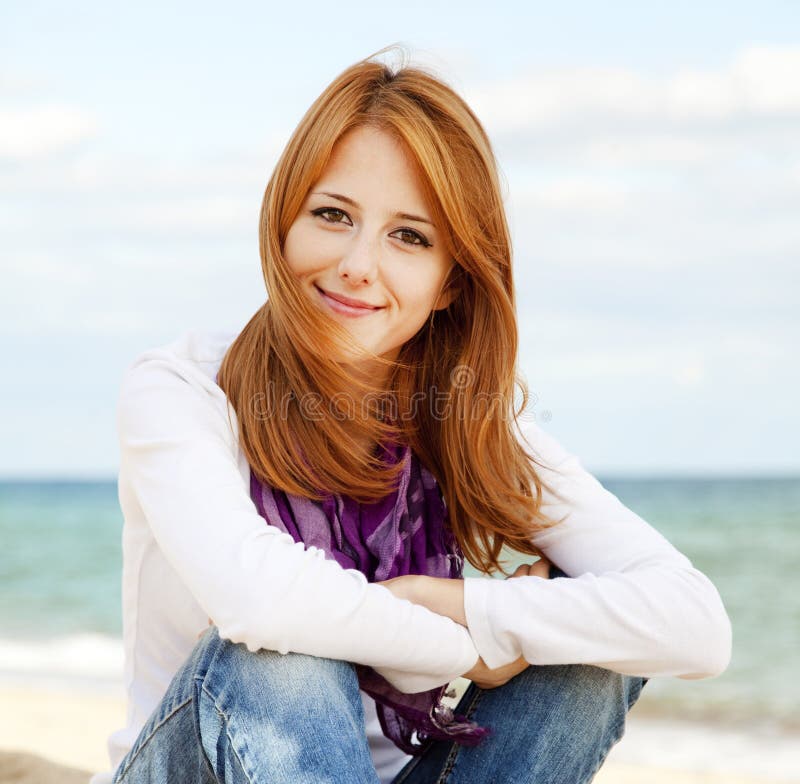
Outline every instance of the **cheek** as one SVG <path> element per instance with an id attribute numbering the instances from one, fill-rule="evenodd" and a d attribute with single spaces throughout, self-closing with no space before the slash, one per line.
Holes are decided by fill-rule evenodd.
<path id="1" fill-rule="evenodd" d="M 437 274 L 421 274 L 419 270 L 413 270 L 403 276 L 396 290 L 407 313 L 416 316 L 418 321 L 424 321 L 429 315 L 435 303 L 441 282 L 441 277 Z"/>
<path id="2" fill-rule="evenodd" d="M 283 246 L 283 255 L 290 270 L 295 274 L 299 273 L 298 265 L 303 257 L 299 241 L 298 232 L 293 225 L 287 233 Z"/>
<path id="3" fill-rule="evenodd" d="M 300 276 L 316 271 L 327 266 L 335 261 L 335 249 L 332 245 L 331 239 L 324 236 L 324 234 L 300 223 L 292 226 L 288 232 L 284 244 L 284 256 L 291 271 Z"/>

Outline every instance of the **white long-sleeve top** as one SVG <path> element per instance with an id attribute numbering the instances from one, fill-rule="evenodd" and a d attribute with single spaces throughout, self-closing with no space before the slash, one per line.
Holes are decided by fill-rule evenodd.
<path id="1" fill-rule="evenodd" d="M 543 512 L 565 520 L 531 538 L 547 558 L 572 578 L 465 578 L 464 602 L 468 628 L 392 594 L 385 586 L 369 583 L 361 572 L 341 566 L 318 549 L 298 542 L 260 517 L 249 495 L 249 466 L 238 441 L 237 416 L 214 378 L 234 334 L 187 332 L 171 344 L 142 353 L 123 374 L 118 407 L 120 455 L 119 498 L 124 519 L 122 580 L 124 679 L 128 702 L 126 726 L 110 735 L 108 747 L 112 771 L 117 767 L 212 617 L 222 637 L 258 649 L 303 653 L 371 665 L 400 690 L 413 693 L 448 683 L 471 669 L 480 655 L 492 669 L 524 656 L 531 664 L 588 663 L 629 675 L 701 678 L 718 675 L 727 667 L 731 652 L 731 625 L 719 594 L 710 580 L 648 523 L 625 506 L 533 421 L 525 421 L 519 433 L 547 469 L 536 468 L 556 493 L 545 492 Z M 409 758 L 382 735 L 373 700 L 362 692 L 372 757 L 382 782 L 389 782 Z M 111 772 L 94 775 L 92 784 L 110 782 Z"/>

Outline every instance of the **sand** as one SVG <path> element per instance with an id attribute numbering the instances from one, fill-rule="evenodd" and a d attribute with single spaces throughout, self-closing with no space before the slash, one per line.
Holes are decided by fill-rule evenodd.
<path id="1" fill-rule="evenodd" d="M 124 701 L 121 694 L 105 694 L 59 688 L 4 687 L 0 688 L 0 783 L 41 784 L 86 784 L 92 772 L 107 769 L 106 740 L 109 733 L 123 725 L 125 713 Z M 752 772 L 752 761 L 732 759 L 730 770 L 719 770 L 719 758 L 715 757 L 717 769 L 705 763 L 700 754 L 708 741 L 699 731 L 688 734 L 685 725 L 677 723 L 663 723 L 656 726 L 646 718 L 635 716 L 636 705 L 630 715 L 625 736 L 612 750 L 594 780 L 598 784 L 741 784 L 771 784 L 775 782 L 799 781 L 787 772 L 793 747 L 777 745 L 766 750 L 764 757 L 776 763 L 771 770 L 767 766 L 764 773 Z M 670 752 L 680 731 L 697 739 L 697 750 L 694 757 L 690 743 L 681 758 Z M 655 732 L 660 747 L 668 751 L 657 760 L 641 759 L 653 753 L 652 736 Z M 733 749 L 738 742 L 735 734 L 716 733 L 716 745 L 729 743 Z M 663 764 L 665 757 L 673 764 Z"/>

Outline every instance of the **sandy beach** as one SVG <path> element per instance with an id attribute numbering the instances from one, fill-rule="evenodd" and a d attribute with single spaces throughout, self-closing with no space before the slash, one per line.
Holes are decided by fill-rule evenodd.
<path id="1" fill-rule="evenodd" d="M 0 686 L 0 784 L 85 784 L 92 772 L 107 769 L 106 740 L 108 734 L 123 725 L 125 709 L 122 694 L 63 688 L 65 687 Z M 765 784 L 773 782 L 800 782 L 800 777 L 791 775 L 798 757 L 796 738 L 767 734 L 758 738 L 756 746 L 764 753 L 753 755 L 753 734 L 660 720 L 638 715 L 635 705 L 630 714 L 625 735 L 612 750 L 594 781 L 600 784 Z"/>

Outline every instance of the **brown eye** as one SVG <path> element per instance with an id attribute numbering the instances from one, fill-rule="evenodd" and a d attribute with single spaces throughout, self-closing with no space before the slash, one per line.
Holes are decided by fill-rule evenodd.
<path id="1" fill-rule="evenodd" d="M 337 208 L 325 208 L 319 208 L 311 211 L 311 215 L 322 217 L 326 222 L 333 223 L 344 223 L 346 219 L 350 220 L 344 211 Z M 352 225 L 348 223 L 347 225 Z"/>
<path id="2" fill-rule="evenodd" d="M 410 229 L 404 228 L 396 231 L 395 234 L 402 235 L 399 237 L 404 244 L 417 245 L 424 247 L 430 247 L 431 243 L 422 235 L 420 233 Z"/>

